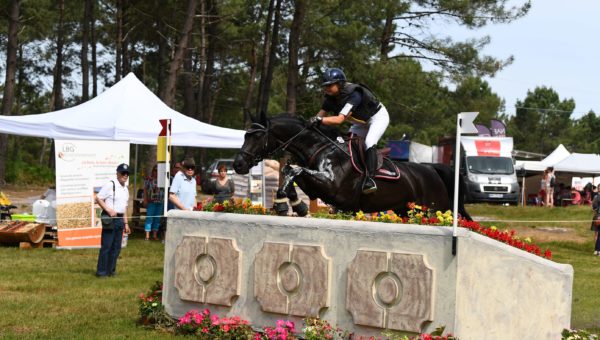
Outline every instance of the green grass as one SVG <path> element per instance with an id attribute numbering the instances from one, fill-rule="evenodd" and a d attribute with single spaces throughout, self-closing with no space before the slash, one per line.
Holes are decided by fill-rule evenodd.
<path id="1" fill-rule="evenodd" d="M 130 238 L 128 247 L 123 249 L 118 264 L 117 277 L 100 279 L 95 277 L 95 271 L 98 249 L 71 250 L 41 249 L 23 250 L 13 247 L 0 247 L 0 338 L 83 338 L 90 339 L 123 338 L 163 338 L 171 336 L 145 329 L 137 325 L 138 312 L 137 297 L 140 292 L 146 292 L 155 281 L 162 280 L 164 246 L 159 242 L 147 242 L 139 238 Z"/>
<path id="2" fill-rule="evenodd" d="M 141 292 L 146 292 L 155 281 L 162 280 L 164 247 L 160 242 L 147 242 L 142 240 L 142 232 L 137 232 L 137 236 L 130 237 L 128 247 L 123 249 L 118 264 L 118 277 L 99 279 L 94 276 L 98 249 L 69 250 L 43 249 L 22 250 L 12 247 L 0 247 L 0 338 L 82 338 L 89 339 L 124 338 L 161 339 L 174 337 L 172 335 L 146 329 L 137 324 L 138 312 L 137 296 Z M 508 223 L 512 227 L 524 224 L 528 228 L 551 225 L 575 229 L 578 234 L 588 237 L 585 242 L 564 241 L 560 240 L 538 244 L 544 249 L 551 248 L 555 262 L 572 264 L 575 271 L 572 312 L 572 327 L 600 333 L 600 319 L 597 314 L 600 309 L 600 257 L 592 257 L 593 245 L 592 240 L 593 234 L 589 229 L 589 219 L 591 215 L 589 207 L 572 207 L 565 209 L 547 209 L 531 207 L 508 207 L 484 205 L 470 205 L 466 208 L 473 216 L 483 216 L 499 220 L 538 221 L 588 220 L 588 222 L 556 223 Z M 489 223 L 503 228 L 507 223 L 494 221 Z"/>

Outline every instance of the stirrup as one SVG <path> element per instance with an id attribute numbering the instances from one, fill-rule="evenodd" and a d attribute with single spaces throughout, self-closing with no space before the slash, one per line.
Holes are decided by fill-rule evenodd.
<path id="1" fill-rule="evenodd" d="M 369 194 L 373 193 L 377 190 L 377 186 L 374 180 L 370 177 L 366 177 L 365 181 L 363 185 L 363 191 L 362 189 L 363 194 Z"/>

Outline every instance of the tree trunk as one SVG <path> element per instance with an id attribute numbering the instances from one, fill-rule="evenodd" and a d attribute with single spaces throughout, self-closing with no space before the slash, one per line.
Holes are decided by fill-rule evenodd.
<path id="1" fill-rule="evenodd" d="M 89 67 L 88 50 L 89 42 L 90 28 L 92 5 L 92 0 L 85 0 L 84 10 L 84 14 L 82 22 L 81 64 L 82 74 L 82 91 L 81 102 L 86 102 L 89 98 Z"/>
<path id="2" fill-rule="evenodd" d="M 267 111 L 263 109 L 263 103 L 265 102 L 264 95 L 265 97 L 266 77 L 267 70 L 269 67 L 270 63 L 271 31 L 271 24 L 273 19 L 274 13 L 274 2 L 277 0 L 269 0 L 269 4 L 267 17 L 265 23 L 265 27 L 263 39 L 263 48 L 262 55 L 263 59 L 262 64 L 261 74 L 258 91 L 258 96 L 256 106 L 256 112 L 258 115 L 262 111 Z"/>
<path id="3" fill-rule="evenodd" d="M 394 15 L 393 11 L 388 9 L 386 15 L 386 19 L 383 30 L 381 38 L 380 53 L 380 61 L 385 62 L 388 60 L 388 52 L 391 50 L 390 45 L 391 40 L 394 33 L 393 30 L 393 25 Z"/>
<path id="4" fill-rule="evenodd" d="M 156 76 L 157 82 L 157 94 L 162 95 L 164 91 L 166 75 L 166 71 L 165 66 L 168 62 L 168 46 L 167 42 L 166 37 L 162 35 L 158 35 L 158 67 Z M 164 32 L 165 28 L 160 11 L 156 11 L 156 15 L 154 18 L 157 32 Z M 159 9 L 162 3 L 161 0 L 155 0 L 155 7 Z"/>
<path id="5" fill-rule="evenodd" d="M 98 78 L 97 57 L 97 49 L 96 51 L 97 39 L 95 21 L 95 11 L 94 2 L 96 1 L 90 1 L 90 20 L 91 42 L 91 49 L 92 71 L 92 99 L 98 95 Z"/>
<path id="6" fill-rule="evenodd" d="M 122 51 L 121 49 L 122 59 L 121 72 L 122 76 L 126 76 L 131 70 L 131 59 L 129 45 L 129 20 L 128 14 L 129 12 L 129 0 L 122 0 L 122 12 L 121 16 L 122 24 L 121 22 L 122 42 Z"/>
<path id="7" fill-rule="evenodd" d="M 63 66 L 64 28 L 64 0 L 59 0 L 59 17 L 57 25 L 56 40 L 56 61 L 53 74 L 53 84 L 52 93 L 53 93 L 50 110 L 53 111 L 59 110 L 64 107 L 62 91 L 63 75 Z"/>
<path id="8" fill-rule="evenodd" d="M 273 31 L 272 29 L 271 45 L 269 49 L 268 65 L 266 69 L 263 69 L 264 80 L 260 98 L 261 99 L 259 112 L 267 112 L 269 100 L 271 83 L 272 83 L 273 74 L 276 62 L 276 53 L 278 45 L 279 32 L 281 17 L 281 4 L 282 0 L 277 0 L 276 7 L 274 12 Z"/>
<path id="9" fill-rule="evenodd" d="M 206 24 L 206 35 L 205 58 L 206 56 L 205 70 L 203 76 L 201 100 L 202 111 L 207 123 L 212 124 L 214 108 L 212 104 L 217 97 L 218 85 L 215 85 L 220 81 L 216 75 L 215 67 L 216 57 L 215 59 L 218 32 L 217 28 L 219 15 L 216 2 L 211 0 L 207 0 L 206 9 L 207 16 L 209 20 Z"/>
<path id="10" fill-rule="evenodd" d="M 122 77 L 122 71 L 121 67 L 122 63 L 123 36 L 123 0 L 116 0 L 117 19 L 116 26 L 117 30 L 116 45 L 116 49 L 115 72 L 115 82 L 118 82 Z"/>
<path id="11" fill-rule="evenodd" d="M 10 4 L 10 10 L 8 27 L 7 44 L 6 69 L 3 95 L 2 102 L 2 115 L 11 116 L 15 92 L 17 64 L 18 36 L 18 32 L 20 28 L 20 10 L 21 0 L 12 0 Z M 6 167 L 8 144 L 8 136 L 4 134 L 0 134 L 0 183 L 5 182 L 6 172 Z"/>
<path id="12" fill-rule="evenodd" d="M 296 0 L 294 15 L 290 31 L 288 47 L 289 52 L 288 63 L 286 109 L 288 113 L 296 114 L 297 106 L 297 93 L 299 73 L 298 62 L 298 53 L 300 46 L 300 32 L 306 12 L 308 0 Z"/>
<path id="13" fill-rule="evenodd" d="M 184 54 L 186 50 L 191 36 L 191 32 L 193 28 L 194 20 L 197 4 L 197 0 L 189 0 L 188 3 L 187 16 L 184 25 L 180 40 L 175 52 L 174 57 L 170 64 L 167 78 L 162 98 L 165 103 L 170 107 L 174 107 L 175 103 L 175 95 L 177 75 L 178 71 L 182 67 Z"/>
<path id="14" fill-rule="evenodd" d="M 258 62 L 255 44 L 252 44 L 251 49 L 251 54 L 249 62 L 250 72 L 244 103 L 244 107 L 243 112 L 244 125 L 246 129 L 250 127 L 251 121 L 250 114 L 250 110 L 252 103 L 252 95 L 254 90 L 254 86 L 257 72 L 257 66 Z"/>

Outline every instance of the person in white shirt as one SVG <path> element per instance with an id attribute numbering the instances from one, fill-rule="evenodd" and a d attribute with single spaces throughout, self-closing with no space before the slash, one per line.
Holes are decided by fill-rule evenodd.
<path id="1" fill-rule="evenodd" d="M 123 230 L 127 235 L 131 232 L 128 224 L 127 215 L 127 209 L 129 198 L 129 193 L 127 185 L 127 181 L 129 177 L 129 166 L 123 162 L 116 169 L 117 180 L 111 180 L 104 185 L 96 196 L 96 203 L 102 208 L 102 212 L 101 216 L 102 224 L 101 247 L 99 252 L 96 275 L 98 277 L 114 276 L 116 273 L 116 265 L 121 249 Z"/>
<path id="2" fill-rule="evenodd" d="M 183 210 L 192 210 L 196 205 L 196 180 L 194 175 L 195 173 L 195 163 L 193 159 L 187 159 L 182 162 L 182 170 L 175 175 L 173 182 L 169 190 L 169 199 L 176 209 Z"/>

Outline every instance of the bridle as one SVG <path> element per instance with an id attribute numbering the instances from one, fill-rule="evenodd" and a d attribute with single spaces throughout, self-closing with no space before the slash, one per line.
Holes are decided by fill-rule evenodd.
<path id="1" fill-rule="evenodd" d="M 301 134 L 308 128 L 306 126 L 293 136 L 286 141 L 281 140 L 277 136 L 273 135 L 272 136 L 280 145 L 276 147 L 273 150 L 269 151 L 269 139 L 270 123 L 267 119 L 266 126 L 259 123 L 252 123 L 251 127 L 246 133 L 246 135 L 249 135 L 262 132 L 264 134 L 263 139 L 264 139 L 263 146 L 260 152 L 256 154 L 245 150 L 240 150 L 241 153 L 250 157 L 252 160 L 254 166 L 264 159 L 269 158 L 276 153 L 280 151 L 285 151 L 290 144 Z"/>

